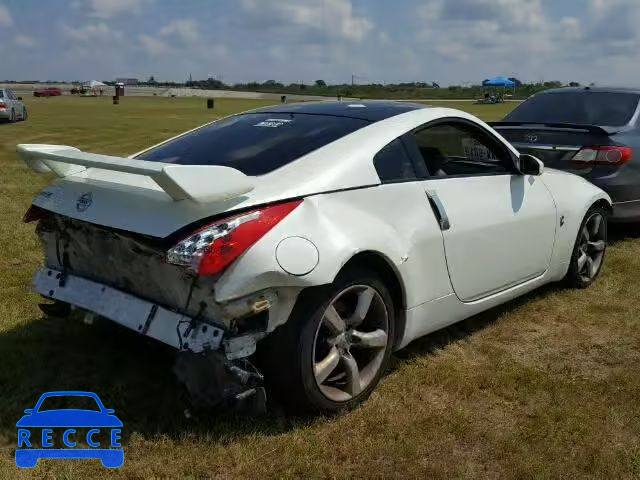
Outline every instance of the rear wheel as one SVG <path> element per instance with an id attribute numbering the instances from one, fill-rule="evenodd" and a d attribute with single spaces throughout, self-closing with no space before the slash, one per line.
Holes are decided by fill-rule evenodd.
<path id="1" fill-rule="evenodd" d="M 568 285 L 575 288 L 586 288 L 594 282 L 601 270 L 605 255 L 607 246 L 607 223 L 608 211 L 602 207 L 595 206 L 590 208 L 584 218 L 579 230 L 572 255 L 569 270 L 565 279 Z"/>
<path id="2" fill-rule="evenodd" d="M 353 407 L 365 400 L 377 385 L 388 364 L 394 336 L 394 310 L 392 298 L 387 288 L 376 275 L 368 271 L 354 268 L 341 274 L 332 285 L 303 292 L 288 322 L 267 339 L 262 354 L 262 363 L 267 383 L 272 393 L 291 411 L 329 413 Z"/>
<path id="3" fill-rule="evenodd" d="M 15 123 L 16 121 L 16 116 L 15 111 L 13 108 L 11 111 L 9 122 L 11 123 Z"/>
<path id="4" fill-rule="evenodd" d="M 28 113 L 26 107 L 24 107 L 23 110 L 22 121 L 26 121 L 28 118 Z"/>

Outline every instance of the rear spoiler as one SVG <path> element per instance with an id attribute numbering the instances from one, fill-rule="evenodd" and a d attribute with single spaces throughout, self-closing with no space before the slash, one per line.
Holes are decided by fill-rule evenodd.
<path id="1" fill-rule="evenodd" d="M 251 178 L 233 168 L 222 166 L 194 165 L 178 165 L 82 152 L 74 147 L 59 145 L 21 144 L 17 146 L 18 154 L 32 170 L 40 173 L 53 172 L 60 177 L 71 176 L 92 168 L 121 172 L 150 177 L 175 201 L 189 199 L 195 202 L 202 203 L 231 199 L 249 192 L 255 188 Z"/>
<path id="2" fill-rule="evenodd" d="M 504 121 L 502 122 L 489 122 L 488 124 L 494 128 L 506 127 L 509 128 L 540 128 L 570 130 L 582 130 L 593 134 L 602 135 L 611 135 L 620 131 L 621 127 L 609 127 L 584 124 L 562 123 L 517 122 Z"/>

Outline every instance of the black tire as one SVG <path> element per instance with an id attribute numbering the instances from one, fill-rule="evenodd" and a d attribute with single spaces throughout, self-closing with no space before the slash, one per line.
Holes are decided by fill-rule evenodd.
<path id="1" fill-rule="evenodd" d="M 26 107 L 24 107 L 23 110 L 23 115 L 21 120 L 24 121 L 26 121 L 28 118 L 28 113 Z"/>
<path id="2" fill-rule="evenodd" d="M 9 123 L 15 123 L 16 121 L 16 116 L 14 108 L 13 110 L 12 108 L 11 113 L 9 120 Z"/>
<path id="3" fill-rule="evenodd" d="M 608 210 L 598 205 L 594 205 L 587 212 L 581 224 L 576 237 L 568 271 L 564 281 L 567 286 L 571 288 L 579 288 L 581 289 L 589 287 L 597 278 L 601 270 L 606 255 L 607 235 L 607 221 L 609 214 Z M 583 246 L 583 231 L 588 223 L 595 215 L 600 215 L 602 218 L 600 227 L 602 231 L 600 235 L 604 243 L 604 249 L 597 268 L 594 273 L 589 275 L 588 277 L 581 273 L 581 269 L 579 265 L 579 258 L 581 254 Z"/>
<path id="4" fill-rule="evenodd" d="M 264 373 L 269 396 L 275 397 L 289 413 L 325 413 L 329 414 L 353 408 L 367 399 L 378 384 L 388 366 L 394 340 L 395 312 L 392 297 L 387 287 L 375 273 L 361 268 L 351 268 L 341 273 L 331 285 L 308 289 L 302 292 L 287 323 L 276 330 L 259 345 L 258 361 Z M 314 347 L 317 333 L 325 311 L 340 292 L 358 286 L 365 286 L 373 288 L 383 302 L 387 317 L 387 341 L 379 368 L 366 387 L 360 393 L 345 401 L 334 401 L 323 394 L 314 376 Z"/>

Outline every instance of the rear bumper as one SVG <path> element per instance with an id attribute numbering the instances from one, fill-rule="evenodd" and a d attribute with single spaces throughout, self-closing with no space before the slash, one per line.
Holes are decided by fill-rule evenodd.
<path id="1" fill-rule="evenodd" d="M 7 120 L 10 118 L 10 114 L 9 110 L 5 109 L 0 109 L 0 119 L 3 120 Z"/>
<path id="2" fill-rule="evenodd" d="M 616 202 L 613 203 L 613 213 L 609 220 L 619 223 L 627 223 L 640 222 L 640 200 L 634 200 L 636 201 Z"/>
<path id="3" fill-rule="evenodd" d="M 256 346 L 256 337 L 249 335 L 223 339 L 226 330 L 165 308 L 154 303 L 94 281 L 72 275 L 65 275 L 56 269 L 46 268 L 37 272 L 33 279 L 33 289 L 45 297 L 61 301 L 113 321 L 138 333 L 157 340 L 178 350 L 173 370 L 179 382 L 183 384 L 189 394 L 191 405 L 197 408 L 212 408 L 231 400 L 236 407 L 262 413 L 266 407 L 266 395 L 262 383 L 262 375 L 244 358 L 254 353 Z M 37 458 L 22 458 L 25 465 L 35 466 Z M 36 455 L 31 449 L 20 454 L 25 456 Z M 109 456 L 115 451 L 108 451 Z M 108 459 L 108 463 L 116 460 Z"/>
<path id="4" fill-rule="evenodd" d="M 208 350 L 219 350 L 224 334 L 224 330 L 207 323 L 203 323 L 185 315 L 169 310 L 156 304 L 110 287 L 78 276 L 68 275 L 54 269 L 46 268 L 35 273 L 32 283 L 34 290 L 45 297 L 61 301 L 111 320 L 136 332 L 164 343 L 176 349 L 198 353 Z"/>

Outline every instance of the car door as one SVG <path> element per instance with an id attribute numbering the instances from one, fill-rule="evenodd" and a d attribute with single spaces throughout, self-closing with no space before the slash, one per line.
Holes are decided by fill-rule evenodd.
<path id="1" fill-rule="evenodd" d="M 19 99 L 19 98 L 13 90 L 9 90 L 8 93 L 9 97 L 11 100 L 15 110 L 17 116 L 22 119 L 24 118 L 24 105 L 23 101 Z"/>
<path id="2" fill-rule="evenodd" d="M 21 111 L 21 107 L 18 103 L 17 101 L 17 97 L 14 95 L 12 90 L 6 90 L 7 100 L 8 98 L 8 104 L 9 108 L 15 112 L 16 118 L 20 118 Z"/>
<path id="3" fill-rule="evenodd" d="M 539 177 L 521 174 L 516 171 L 513 154 L 504 144 L 488 130 L 473 122 L 460 119 L 444 119 L 416 129 L 411 136 L 410 147 L 414 156 L 425 163 L 430 176 L 423 181 L 426 197 L 438 218 L 442 230 L 449 276 L 456 294 L 463 302 L 471 302 L 504 290 L 540 276 L 548 269 L 555 240 L 556 208 L 552 197 Z"/>

